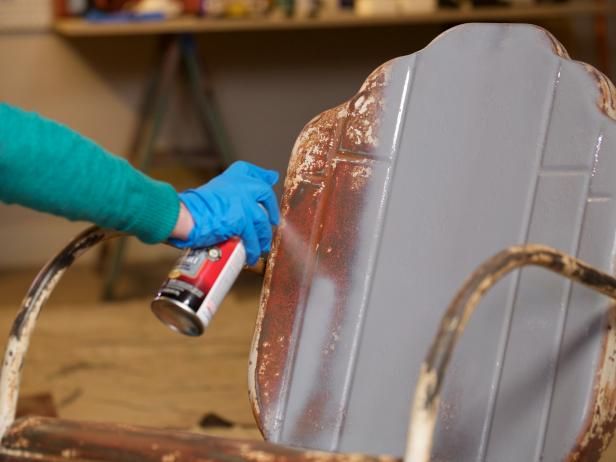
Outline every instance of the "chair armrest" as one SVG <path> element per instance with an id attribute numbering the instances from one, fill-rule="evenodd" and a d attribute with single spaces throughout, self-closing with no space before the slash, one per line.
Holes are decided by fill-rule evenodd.
<path id="1" fill-rule="evenodd" d="M 41 309 L 62 277 L 67 268 L 71 266 L 75 259 L 100 242 L 120 236 L 120 232 L 105 230 L 95 227 L 90 227 L 74 238 L 69 244 L 44 266 L 31 285 L 24 299 L 12 326 L 5 351 L 3 364 L 0 373 L 0 439 L 15 418 L 22 369 L 32 333 Z"/>
<path id="2" fill-rule="evenodd" d="M 458 291 L 442 318 L 438 330 L 427 355 L 422 364 L 411 409 L 411 421 L 407 441 L 405 462 L 429 462 L 432 443 L 439 405 L 440 392 L 452 352 L 475 309 L 487 291 L 506 275 L 516 269 L 531 265 L 541 267 L 586 286 L 616 300 L 616 278 L 597 269 L 586 263 L 547 246 L 529 244 L 524 246 L 511 247 L 497 254 L 483 263 L 466 281 Z"/>

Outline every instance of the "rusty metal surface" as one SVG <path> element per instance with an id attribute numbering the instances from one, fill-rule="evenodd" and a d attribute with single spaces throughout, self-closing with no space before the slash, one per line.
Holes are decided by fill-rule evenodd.
<path id="1" fill-rule="evenodd" d="M 616 279 L 584 262 L 551 248 L 538 245 L 527 245 L 522 247 L 512 247 L 497 254 L 477 269 L 458 291 L 441 320 L 436 336 L 422 366 L 415 393 L 411 415 L 408 444 L 405 460 L 416 462 L 429 462 L 433 437 L 439 406 L 441 389 L 454 348 L 480 301 L 491 288 L 511 271 L 530 265 L 539 266 L 586 286 L 611 298 L 612 302 L 609 308 L 609 320 L 605 327 L 608 331 L 614 328 L 612 324 L 616 310 Z M 582 460 L 591 460 L 598 461 L 611 437 L 611 431 L 602 428 L 598 431 L 593 429 L 586 430 L 586 438 L 578 446 L 569 459 L 573 461 Z M 613 425 L 616 409 L 613 399 L 615 382 L 611 380 L 601 392 L 612 395 L 606 401 L 602 395 L 597 401 L 596 408 L 605 424 Z M 608 376 L 613 379 L 613 365 Z M 610 355 L 616 353 L 612 348 Z"/>
<path id="2" fill-rule="evenodd" d="M 98 243 L 120 235 L 118 232 L 103 230 L 95 226 L 86 230 L 75 238 L 39 272 L 28 291 L 11 329 L 0 374 L 0 438 L 15 418 L 21 377 L 21 371 L 24 364 L 31 336 L 41 309 L 66 270 L 78 257 Z"/>
<path id="3" fill-rule="evenodd" d="M 343 416 L 338 409 L 329 406 L 327 382 L 331 375 L 327 372 L 335 367 L 336 348 L 345 341 L 344 326 L 353 327 L 346 311 L 355 277 L 354 262 L 358 256 L 356 240 L 365 217 L 365 193 L 376 186 L 382 196 L 386 191 L 386 176 L 391 159 L 376 153 L 375 148 L 383 131 L 380 126 L 386 118 L 381 117 L 385 102 L 383 90 L 387 84 L 393 63 L 383 65 L 371 75 L 353 99 L 316 117 L 304 128 L 297 141 L 289 164 L 281 210 L 284 218 L 271 252 L 261 302 L 268 309 L 266 318 L 260 311 L 255 334 L 255 348 L 250 362 L 251 400 L 257 420 L 266 437 L 276 440 L 275 434 L 282 431 L 278 405 L 286 396 L 292 358 L 287 353 L 292 350 L 303 320 L 297 316 L 297 308 L 305 304 L 307 298 L 316 295 L 307 292 L 306 279 L 317 271 L 325 286 L 337 288 L 332 301 L 334 315 L 317 328 L 329 334 L 318 347 L 322 351 L 321 361 L 314 372 L 321 375 L 324 387 L 312 391 L 301 408 L 297 410 L 298 420 L 287 432 L 294 433 L 296 442 L 310 435 L 303 430 L 316 424 L 317 431 L 323 418 L 333 427 L 340 427 Z M 380 205 L 374 202 L 371 208 L 378 214 Z M 384 133 L 390 136 L 391 126 Z M 335 431 L 331 436 L 336 439 Z"/>
<path id="4" fill-rule="evenodd" d="M 602 74 L 588 66 L 568 60 L 567 52 L 553 36 L 533 25 L 465 25 L 446 32 L 423 51 L 391 62 L 371 76 L 356 97 L 310 121 L 298 138 L 289 166 L 283 201 L 283 223 L 277 235 L 267 273 L 250 364 L 250 396 L 262 433 L 272 441 L 319 449 L 403 455 L 411 396 L 424 357 L 443 312 L 460 284 L 482 260 L 509 246 L 535 242 L 552 246 L 610 273 L 614 271 L 616 143 L 613 86 Z M 614 433 L 614 329 L 608 330 L 606 300 L 535 269 L 527 269 L 503 282 L 490 293 L 454 355 L 443 391 L 432 458 L 439 461 L 527 461 L 596 460 Z"/>
<path id="5" fill-rule="evenodd" d="M 126 425 L 97 423 L 82 423 L 53 419 L 32 417 L 15 422 L 4 437 L 0 451 L 0 462 L 43 461 L 50 462 L 63 461 L 156 462 L 201 462 L 205 461 L 232 462 L 236 461 L 257 462 L 397 462 L 396 459 L 385 457 L 372 457 L 355 454 L 334 454 L 315 451 L 305 451 L 268 443 L 228 439 L 176 431 L 150 429 Z"/>
<path id="6" fill-rule="evenodd" d="M 596 383 L 591 401 L 591 407 L 573 450 L 568 457 L 567 462 L 598 461 L 606 452 L 616 433 L 616 334 L 616 306 L 612 305 L 604 322 L 605 334 L 600 357 L 598 358 Z M 613 447 L 610 453 L 614 452 Z"/>

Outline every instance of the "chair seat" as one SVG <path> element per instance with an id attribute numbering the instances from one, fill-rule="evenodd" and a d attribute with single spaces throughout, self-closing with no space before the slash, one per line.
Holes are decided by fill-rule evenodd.
<path id="1" fill-rule="evenodd" d="M 351 454 L 341 454 L 301 450 L 265 442 L 222 438 L 187 432 L 155 429 L 119 424 L 80 422 L 52 418 L 31 417 L 17 420 L 5 435 L 0 452 L 0 461 L 47 461 L 76 460 L 82 462 L 106 461 L 121 462 L 185 462 L 208 461 L 237 461 L 272 462 L 276 461 L 295 462 L 309 461 L 336 462 L 395 462 L 391 457 L 374 457 Z"/>

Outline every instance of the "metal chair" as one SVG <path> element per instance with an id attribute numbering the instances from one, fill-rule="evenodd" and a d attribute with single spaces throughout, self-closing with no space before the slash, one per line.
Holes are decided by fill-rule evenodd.
<path id="1" fill-rule="evenodd" d="M 250 398 L 258 424 L 267 442 L 247 442 L 109 424 L 93 424 L 41 418 L 13 419 L 21 367 L 36 315 L 62 273 L 79 253 L 114 234 L 93 228 L 77 238 L 42 271 L 30 290 L 10 336 L 0 383 L 1 461 L 195 461 L 199 460 L 298 461 L 491 461 L 600 461 L 616 428 L 616 307 L 616 280 L 612 277 L 616 239 L 616 122 L 613 85 L 594 68 L 570 60 L 562 46 L 547 32 L 534 26 L 477 24 L 453 28 L 420 52 L 391 61 L 375 71 L 353 99 L 316 117 L 303 129 L 292 152 L 282 202 L 283 219 L 270 254 L 249 366 Z"/>

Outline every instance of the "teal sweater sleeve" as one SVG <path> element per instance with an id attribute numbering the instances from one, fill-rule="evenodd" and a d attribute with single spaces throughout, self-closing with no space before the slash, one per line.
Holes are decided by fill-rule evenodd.
<path id="1" fill-rule="evenodd" d="M 179 201 L 177 193 L 171 185 L 151 179 L 134 168 L 125 160 L 110 154 L 96 144 L 64 126 L 31 113 L 25 112 L 5 104 L 0 104 L 0 201 L 10 204 L 16 203 L 33 209 L 65 217 L 71 220 L 82 220 L 94 223 L 100 226 L 130 233 L 147 243 L 161 242 L 169 237 L 176 223 L 179 212 Z"/>

